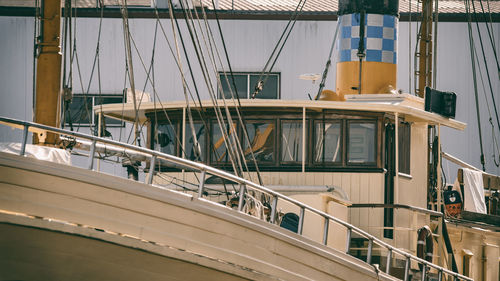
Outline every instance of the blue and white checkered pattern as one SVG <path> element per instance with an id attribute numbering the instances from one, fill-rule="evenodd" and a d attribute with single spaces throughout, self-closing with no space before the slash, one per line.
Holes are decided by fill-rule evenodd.
<path id="1" fill-rule="evenodd" d="M 398 21 L 397 17 L 389 15 L 371 14 L 366 14 L 365 39 L 365 50 L 366 54 L 365 61 L 382 62 L 396 64 L 397 42 L 397 27 Z M 339 17 L 340 27 L 340 38 L 338 44 L 339 58 L 339 62 L 360 61 L 357 55 L 360 37 L 359 38 L 360 24 L 360 13 L 354 14 L 343 15 Z"/>

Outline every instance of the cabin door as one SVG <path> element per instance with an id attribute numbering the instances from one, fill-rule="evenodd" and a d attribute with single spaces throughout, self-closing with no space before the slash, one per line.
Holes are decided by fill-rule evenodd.
<path id="1" fill-rule="evenodd" d="M 385 176 L 384 195 L 384 204 L 394 204 L 394 191 L 395 169 L 395 126 L 391 123 L 387 123 L 385 126 L 385 136 L 384 159 Z M 393 238 L 393 229 L 386 229 L 391 228 L 394 226 L 394 208 L 384 208 L 384 237 L 391 239 Z"/>

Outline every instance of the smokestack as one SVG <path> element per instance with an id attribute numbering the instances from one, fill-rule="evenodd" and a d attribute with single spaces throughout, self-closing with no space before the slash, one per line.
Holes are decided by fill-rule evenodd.
<path id="1" fill-rule="evenodd" d="M 388 93 L 396 87 L 397 64 L 397 33 L 399 10 L 399 0 L 339 0 L 338 22 L 340 26 L 337 44 L 338 56 L 337 62 L 336 93 L 341 96 L 355 94 L 379 94 Z"/>

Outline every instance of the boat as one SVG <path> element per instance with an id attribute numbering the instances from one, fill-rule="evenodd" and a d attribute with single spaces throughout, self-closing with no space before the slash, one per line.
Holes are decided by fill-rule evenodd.
<path id="1" fill-rule="evenodd" d="M 463 130 L 467 124 L 454 119 L 453 94 L 426 88 L 425 98 L 395 91 L 396 79 L 396 45 L 398 1 L 382 1 L 377 5 L 362 5 L 357 1 L 341 0 L 339 10 L 339 56 L 336 91 L 323 90 L 312 100 L 227 99 L 162 103 L 141 98 L 132 86 L 129 103 L 99 105 L 93 108 L 101 123 L 104 118 L 130 122 L 134 128 L 148 127 L 144 146 L 108 139 L 105 128 L 97 128 L 97 136 L 60 128 L 58 114 L 48 115 L 42 110 L 50 108 L 57 112 L 60 79 L 55 70 L 61 63 L 57 42 L 45 42 L 39 61 L 37 80 L 54 83 L 38 83 L 36 123 L 0 116 L 0 123 L 21 131 L 20 142 L 2 147 L 0 164 L 0 280 L 86 280 L 90 279 L 131 280 L 499 280 L 500 233 L 495 198 L 498 193 L 500 177 L 482 172 L 440 150 L 441 127 Z M 470 178 L 479 176 L 487 190 L 480 186 L 490 204 L 486 214 L 468 211 L 460 203 L 469 185 Z M 442 157 L 461 164 L 456 190 L 444 190 L 439 167 Z M 46 32 L 56 32 L 61 2 L 45 0 Z M 391 41 L 376 54 L 370 39 L 364 44 L 361 26 L 367 25 L 366 33 L 382 29 L 379 39 Z M 110 160 L 127 169 L 125 178 L 100 172 Z M 354 41 L 357 26 L 358 44 L 343 44 L 344 40 Z M 253 94 L 258 97 L 263 88 L 258 86 Z M 228 77 L 226 89 L 231 89 Z"/>

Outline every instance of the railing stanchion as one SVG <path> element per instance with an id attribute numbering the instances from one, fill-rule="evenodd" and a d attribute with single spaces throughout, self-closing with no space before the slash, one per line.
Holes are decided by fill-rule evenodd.
<path id="1" fill-rule="evenodd" d="M 328 239 L 329 225 L 329 221 L 328 217 L 324 217 L 324 225 L 323 240 L 323 244 L 326 245 L 327 245 Z"/>
<path id="2" fill-rule="evenodd" d="M 90 149 L 88 164 L 88 169 L 91 170 L 93 169 L 94 158 L 96 145 L 96 140 L 94 139 L 93 138 L 92 143 Z"/>
<path id="3" fill-rule="evenodd" d="M 150 166 L 149 174 L 148 176 L 147 183 L 151 185 L 153 181 L 154 171 L 155 171 L 156 159 L 157 158 L 156 155 L 154 155 L 151 157 Z"/>
<path id="4" fill-rule="evenodd" d="M 203 170 L 202 171 L 200 179 L 198 193 L 198 197 L 201 198 L 203 194 L 204 190 L 204 188 L 206 172 L 207 171 Z"/>
<path id="5" fill-rule="evenodd" d="M 20 154 L 22 157 L 25 153 L 27 141 L 28 133 L 28 126 L 26 123 L 24 126 L 23 133 L 23 137 L 21 146 L 20 150 Z"/>
<path id="6" fill-rule="evenodd" d="M 350 250 L 350 246 L 352 230 L 351 228 L 347 228 L 346 239 L 346 252 L 348 255 Z"/>
<path id="7" fill-rule="evenodd" d="M 274 223 L 275 222 L 275 218 L 277 213 L 277 206 L 278 198 L 279 197 L 275 196 L 274 195 L 272 204 L 271 209 L 271 214 L 270 223 Z"/>
<path id="8" fill-rule="evenodd" d="M 303 207 L 300 208 L 300 213 L 298 225 L 298 229 L 297 233 L 300 235 L 302 235 L 303 229 L 304 220 L 305 212 L 305 208 Z"/>
<path id="9" fill-rule="evenodd" d="M 425 281 L 426 280 L 426 276 L 427 268 L 426 264 L 423 264 L 422 270 L 421 281 Z"/>
<path id="10" fill-rule="evenodd" d="M 405 269 L 404 276 L 404 281 L 409 281 L 409 274 L 410 264 L 411 260 L 410 262 L 410 257 L 406 257 Z"/>
<path id="11" fill-rule="evenodd" d="M 393 250 L 389 249 L 388 250 L 386 265 L 386 274 L 390 274 L 391 261 L 392 257 L 392 251 Z"/>
<path id="12" fill-rule="evenodd" d="M 239 197 L 238 210 L 240 213 L 243 209 L 244 202 L 244 198 L 246 193 L 246 186 L 245 184 L 241 184 L 240 186 Z"/>
<path id="13" fill-rule="evenodd" d="M 367 258 L 366 262 L 369 264 L 371 264 L 372 253 L 373 243 L 373 239 L 369 238 L 368 248 L 367 253 Z"/>
<path id="14" fill-rule="evenodd" d="M 443 272 L 444 271 L 440 270 L 438 272 L 438 281 L 442 281 L 442 278 Z"/>

